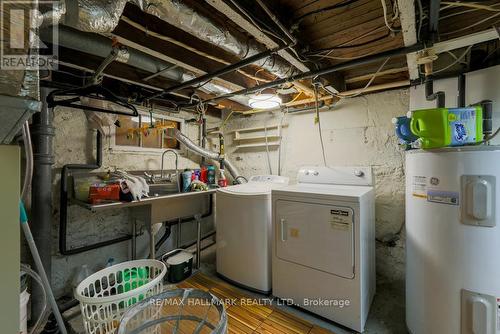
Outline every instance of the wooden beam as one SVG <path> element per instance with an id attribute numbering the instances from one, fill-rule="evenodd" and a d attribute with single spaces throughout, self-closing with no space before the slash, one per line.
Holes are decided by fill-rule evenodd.
<path id="1" fill-rule="evenodd" d="M 120 43 L 127 46 L 141 51 L 176 65 L 198 75 L 202 75 L 216 70 L 226 65 L 214 61 L 188 50 L 180 46 L 149 35 L 141 30 L 122 20 L 113 32 L 114 38 Z M 233 90 L 250 87 L 256 84 L 252 81 L 238 73 L 232 73 L 212 79 L 219 84 Z"/>
<path id="2" fill-rule="evenodd" d="M 105 70 L 103 75 L 111 78 L 144 87 L 156 90 L 161 90 L 176 83 L 174 81 L 158 76 L 144 82 L 144 78 L 151 74 L 151 73 L 142 70 L 123 63 L 113 62 Z M 98 66 L 102 63 L 103 58 L 80 52 L 70 49 L 60 47 L 59 58 L 60 62 L 68 66 L 93 73 Z M 215 97 L 215 95 L 206 93 L 199 90 L 189 89 L 184 89 L 177 92 L 170 94 L 187 99 L 195 92 L 203 100 Z M 228 99 L 225 99 L 219 102 L 226 107 L 238 110 L 249 110 L 248 106 L 236 102 Z M 74 65 L 77 59 L 78 66 Z"/>
<path id="3" fill-rule="evenodd" d="M 252 36 L 259 42 L 265 45 L 269 49 L 273 49 L 278 47 L 278 44 L 264 33 L 261 31 L 250 22 L 222 0 L 205 0 L 208 4 L 216 9 L 247 32 Z M 302 72 L 308 72 L 310 69 L 306 66 L 293 55 L 289 51 L 283 50 L 277 53 L 283 58 Z"/>
<path id="4" fill-rule="evenodd" d="M 401 27 L 405 46 L 408 46 L 416 44 L 417 40 L 415 10 L 414 0 L 397 0 L 400 15 Z M 419 75 L 417 60 L 416 54 L 409 54 L 406 56 L 407 60 L 408 68 L 410 79 L 417 79 Z"/>
<path id="5" fill-rule="evenodd" d="M 456 38 L 441 42 L 436 43 L 431 47 L 436 53 L 440 53 L 457 49 L 480 43 L 486 42 L 492 40 L 499 39 L 499 36 L 495 28 L 491 28 L 483 31 Z"/>
<path id="6" fill-rule="evenodd" d="M 379 91 L 410 86 L 410 80 L 403 80 L 401 81 L 396 81 L 394 82 L 371 86 L 365 89 L 355 89 L 341 92 L 337 95 L 344 96 L 346 99 L 350 95 L 356 94 L 360 93 L 361 90 L 364 95 L 366 93 Z M 264 110 L 257 109 L 249 110 L 242 112 L 243 115 L 247 115 L 265 112 L 281 110 L 284 107 L 288 107 L 314 103 L 316 99 L 304 99 L 302 100 L 298 100 L 291 103 L 287 104 L 280 108 Z M 324 96 L 318 99 L 320 101 L 328 101 L 338 97 L 336 97 L 329 95 L 328 96 Z"/>
<path id="7" fill-rule="evenodd" d="M 408 71 L 408 67 L 402 67 L 398 68 L 395 68 L 382 71 L 381 71 L 375 76 L 378 77 L 386 75 L 399 73 L 403 72 Z M 351 83 L 369 80 L 373 77 L 374 73 L 371 74 L 363 75 L 355 77 L 347 78 L 345 79 L 346 83 Z"/>

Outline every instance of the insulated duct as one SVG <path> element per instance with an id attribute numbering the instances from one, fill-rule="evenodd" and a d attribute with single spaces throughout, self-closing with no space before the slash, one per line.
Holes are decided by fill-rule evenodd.
<path id="1" fill-rule="evenodd" d="M 216 46 L 243 59 L 260 53 L 268 49 L 253 40 L 246 40 L 219 26 L 207 17 L 201 15 L 179 0 L 128 0 L 129 2 L 138 6 L 145 12 L 155 16 L 183 30 L 200 39 L 207 41 Z M 117 25 L 125 7 L 127 0 L 110 1 L 104 0 L 78 0 L 68 1 L 62 0 L 63 5 L 59 6 L 59 13 L 53 13 L 51 23 L 57 23 L 57 17 L 62 18 L 59 22 L 82 31 L 106 34 L 112 32 Z M 262 67 L 278 77 L 285 77 L 293 74 L 297 71 L 292 65 L 278 57 L 273 56 L 256 62 L 255 65 Z"/>
<path id="2" fill-rule="evenodd" d="M 173 128 L 168 128 L 165 133 L 167 137 L 174 138 L 186 146 L 187 149 L 199 155 L 208 159 L 219 161 L 224 161 L 225 166 L 227 170 L 236 182 L 240 183 L 244 183 L 244 179 L 239 172 L 235 166 L 228 160 L 222 156 L 217 153 L 201 147 L 197 145 L 190 139 L 177 129 Z"/>
<path id="3" fill-rule="evenodd" d="M 27 69 L 21 70 L 17 68 L 13 69 L 6 69 L 4 66 L 0 72 L 0 95 L 17 97 L 21 97 L 33 100 L 40 100 L 39 85 L 39 74 L 38 70 L 29 70 Z M 37 21 L 42 19 L 33 14 L 27 25 L 24 20 L 18 20 L 12 17 L 9 22 L 4 22 L 0 28 L 3 36 L 17 35 L 19 40 L 24 41 L 24 49 L 23 54 L 29 55 L 30 60 L 34 63 L 37 63 L 38 53 L 37 39 L 35 35 L 37 25 Z M 35 1 L 26 1 L 23 3 L 15 4 L 15 9 L 27 12 L 35 12 L 39 4 Z M 2 12 L 9 10 L 7 5 L 2 7 L 0 14 L 7 18 L 11 14 Z M 16 54 L 20 54 L 19 53 L 18 46 L 16 48 Z M 7 44 L 5 42 L 4 48 Z"/>
<path id="4" fill-rule="evenodd" d="M 105 58 L 112 52 L 112 44 L 110 39 L 100 35 L 85 32 L 61 25 L 59 28 L 57 44 L 63 47 Z M 162 72 L 157 76 L 160 76 L 176 82 L 182 82 L 192 80 L 194 76 L 177 67 L 172 64 L 137 50 L 128 48 L 128 56 L 119 58 L 116 60 L 148 72 L 155 73 Z M 206 92 L 218 95 L 232 92 L 228 88 L 208 82 L 203 88 Z M 40 36 L 42 40 L 50 43 L 54 43 L 53 36 L 50 29 L 40 29 Z M 247 98 L 237 97 L 231 100 L 247 105 Z M 172 68 L 168 70 L 164 69 Z"/>

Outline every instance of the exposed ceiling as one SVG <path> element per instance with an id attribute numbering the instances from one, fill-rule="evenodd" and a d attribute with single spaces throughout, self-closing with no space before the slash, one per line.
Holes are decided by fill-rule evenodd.
<path id="1" fill-rule="evenodd" d="M 139 102 L 153 102 L 167 106 L 193 104 L 193 97 L 208 100 L 225 93 L 255 87 L 291 75 L 329 67 L 422 42 L 439 44 L 444 50 L 433 65 L 444 76 L 499 63 L 498 36 L 491 35 L 492 28 L 500 24 L 500 2 L 493 0 L 474 2 L 441 1 L 440 6 L 438 32 L 434 39 L 428 33 L 430 1 L 396 0 L 204 0 L 166 1 L 154 8 L 146 1 L 135 0 L 116 10 L 120 18 L 117 25 L 109 32 L 82 32 L 72 29 L 86 38 L 106 38 L 105 43 L 123 45 L 160 62 L 153 71 L 126 63 L 114 62 L 104 70 L 106 85 L 120 87 L 122 94 L 133 97 Z M 336 98 L 364 92 L 365 87 L 370 87 L 369 91 L 388 89 L 411 84 L 409 79 L 418 81 L 421 76 L 416 54 L 401 54 L 323 75 L 319 78 L 324 86 L 332 86 L 336 91 Z M 78 86 L 83 84 L 82 76 L 94 71 L 104 59 L 104 55 L 71 46 L 60 41 L 60 68 L 44 81 L 48 85 L 70 84 Z M 270 49 L 275 49 L 284 44 L 290 47 L 239 69 L 162 95 L 157 92 L 215 71 Z M 313 88 L 311 78 L 277 86 L 284 101 L 295 105 L 311 102 Z M 225 108 L 248 112 L 249 108 L 244 101 L 244 96 L 225 98 L 212 103 L 210 108 Z M 326 90 L 320 89 L 324 101 L 332 100 Z M 462 42 L 466 36 L 472 36 L 469 44 Z M 175 73 L 181 75 L 177 81 L 171 76 Z"/>

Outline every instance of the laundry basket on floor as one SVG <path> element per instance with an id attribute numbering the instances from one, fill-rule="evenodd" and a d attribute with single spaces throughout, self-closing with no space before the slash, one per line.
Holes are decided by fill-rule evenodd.
<path id="1" fill-rule="evenodd" d="M 166 272 L 166 265 L 160 261 L 154 260 L 136 260 L 121 263 L 104 269 L 96 273 L 83 280 L 77 287 L 75 293 L 75 298 L 80 301 L 81 310 L 85 329 L 88 334 L 113 334 L 118 326 L 120 318 L 126 310 L 136 303 L 155 295 L 159 294 L 162 290 L 163 286 L 162 282 Z"/>
<path id="2" fill-rule="evenodd" d="M 177 289 L 164 292 L 138 303 L 132 307 L 123 315 L 118 328 L 117 334 L 162 334 L 177 333 L 210 334 L 223 334 L 227 333 L 227 315 L 222 301 L 208 292 L 196 289 Z"/>

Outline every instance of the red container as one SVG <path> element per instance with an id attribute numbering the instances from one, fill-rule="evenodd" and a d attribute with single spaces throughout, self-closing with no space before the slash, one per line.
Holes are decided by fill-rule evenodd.
<path id="1" fill-rule="evenodd" d="M 200 181 L 204 183 L 208 183 L 208 171 L 207 167 L 204 166 L 201 168 Z"/>
<path id="2" fill-rule="evenodd" d="M 91 186 L 90 185 L 89 194 L 89 202 L 92 204 L 96 204 L 104 202 L 115 201 L 120 201 L 120 191 L 121 189 L 119 184 L 96 184 Z"/>
<path id="3" fill-rule="evenodd" d="M 228 183 L 227 184 L 227 179 L 219 179 L 218 182 L 219 187 L 227 187 Z"/>

